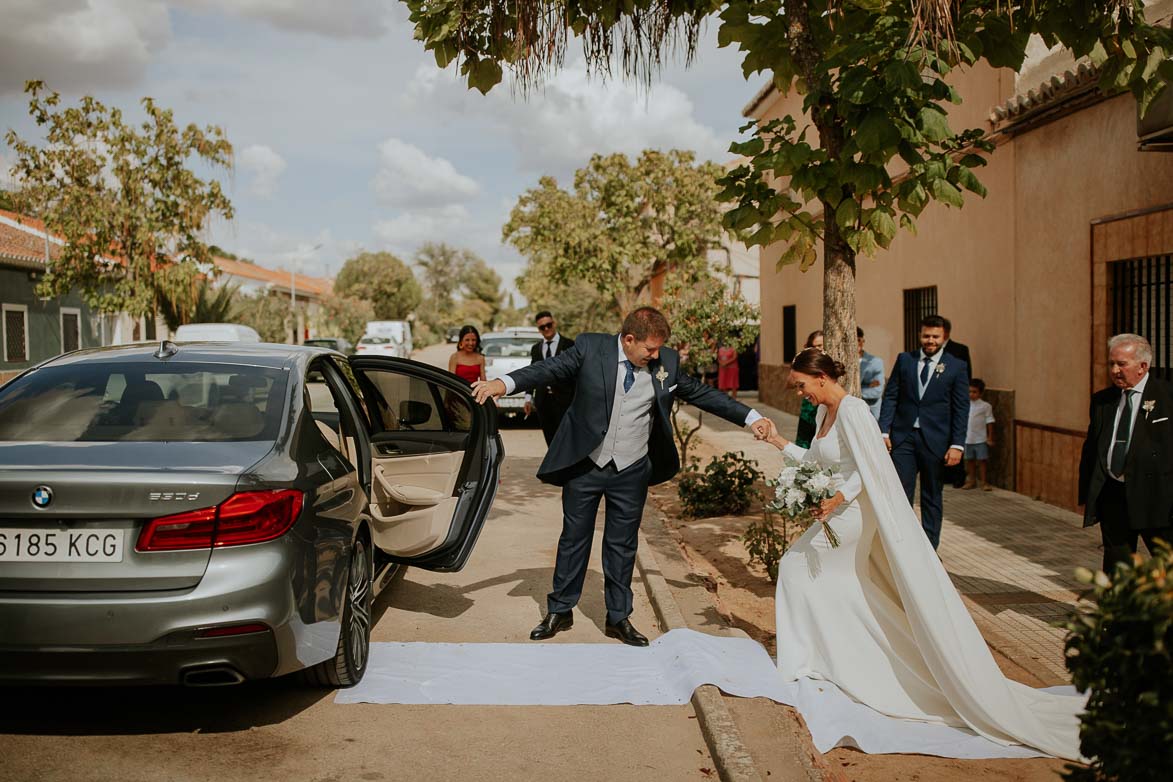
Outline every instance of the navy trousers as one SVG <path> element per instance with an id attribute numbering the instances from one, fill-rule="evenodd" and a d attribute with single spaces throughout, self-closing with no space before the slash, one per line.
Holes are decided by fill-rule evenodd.
<path id="1" fill-rule="evenodd" d="M 939 545 L 943 511 L 942 494 L 942 478 L 945 467 L 943 454 L 938 454 L 930 450 L 925 442 L 921 432 L 918 428 L 907 438 L 892 449 L 891 456 L 910 504 L 912 505 L 918 474 L 920 478 L 920 502 L 922 528 L 935 550 Z"/>
<path id="2" fill-rule="evenodd" d="M 651 469 L 651 460 L 646 456 L 620 472 L 612 462 L 601 469 L 587 460 L 577 476 L 566 482 L 562 489 L 563 527 L 558 546 L 552 590 L 547 597 L 548 612 L 565 612 L 577 605 L 582 593 L 600 501 L 605 500 L 605 515 L 602 558 L 608 624 L 616 624 L 629 616 L 633 610 L 632 577 L 638 540 L 638 532 L 646 499 Z"/>

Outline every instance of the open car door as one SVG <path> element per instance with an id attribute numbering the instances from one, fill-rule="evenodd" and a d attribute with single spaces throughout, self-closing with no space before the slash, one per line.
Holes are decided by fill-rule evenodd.
<path id="1" fill-rule="evenodd" d="M 370 424 L 370 509 L 374 544 L 395 562 L 435 571 L 460 571 L 472 551 L 495 497 L 504 450 L 498 433 L 495 406 L 476 404 L 468 384 L 449 372 L 401 358 L 355 356 L 348 359 L 362 393 Z"/>

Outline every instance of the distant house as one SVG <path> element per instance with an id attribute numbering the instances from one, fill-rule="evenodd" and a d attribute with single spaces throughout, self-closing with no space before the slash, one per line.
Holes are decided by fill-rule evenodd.
<path id="1" fill-rule="evenodd" d="M 46 271 L 46 257 L 59 258 L 63 242 L 58 236 L 46 235 L 42 222 L 16 213 L 0 210 L 0 355 L 0 382 L 5 382 L 22 370 L 58 354 L 84 348 L 129 342 L 154 337 L 154 323 L 120 314 L 100 314 L 92 310 L 76 292 L 56 299 L 38 297 L 36 287 Z"/>
<path id="2" fill-rule="evenodd" d="M 216 280 L 218 284 L 237 284 L 241 293 L 254 296 L 273 291 L 287 298 L 295 299 L 299 305 L 296 333 L 298 344 L 313 336 L 309 323 L 313 322 L 322 298 L 332 292 L 332 281 L 328 279 L 293 273 L 283 270 L 272 269 L 253 263 L 216 256 L 213 260 L 218 273 Z M 286 341 L 294 341 L 292 331 Z"/>

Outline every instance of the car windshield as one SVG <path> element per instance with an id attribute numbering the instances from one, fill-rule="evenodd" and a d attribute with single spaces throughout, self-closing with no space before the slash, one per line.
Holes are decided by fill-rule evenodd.
<path id="1" fill-rule="evenodd" d="M 319 346 L 333 348 L 337 345 L 337 341 L 333 339 L 324 339 L 306 339 L 303 344 L 309 346 Z"/>
<path id="2" fill-rule="evenodd" d="M 80 363 L 43 367 L 15 380 L 0 390 L 0 441 L 79 442 L 138 441 L 208 442 L 213 441 L 274 441 L 279 431 L 288 374 L 283 369 L 248 365 L 189 363 L 166 364 L 128 361 Z"/>
<path id="3" fill-rule="evenodd" d="M 521 358 L 527 358 L 531 356 L 531 349 L 537 340 L 511 337 L 509 338 L 485 338 L 482 342 L 482 349 L 485 356 L 490 357 Z"/>

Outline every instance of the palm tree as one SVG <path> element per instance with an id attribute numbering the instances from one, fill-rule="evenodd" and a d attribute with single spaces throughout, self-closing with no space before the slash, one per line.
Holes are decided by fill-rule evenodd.
<path id="1" fill-rule="evenodd" d="M 230 322 L 235 319 L 237 312 L 237 295 L 240 285 L 230 284 L 215 286 L 207 277 L 200 279 L 187 302 L 174 298 L 161 296 L 158 300 L 158 310 L 170 330 L 174 331 L 181 325 L 188 323 L 207 323 Z"/>

